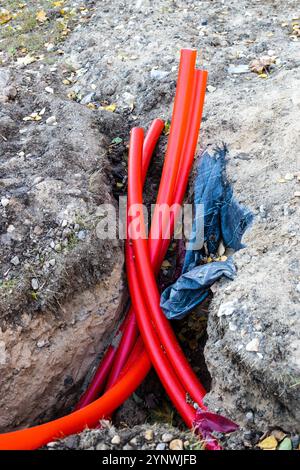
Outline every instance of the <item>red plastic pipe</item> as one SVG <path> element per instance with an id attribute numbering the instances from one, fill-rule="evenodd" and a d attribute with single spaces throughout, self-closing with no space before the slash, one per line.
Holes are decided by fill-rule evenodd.
<path id="1" fill-rule="evenodd" d="M 141 334 L 152 363 L 159 377 L 169 396 L 185 422 L 191 428 L 195 417 L 195 410 L 186 401 L 186 394 L 167 357 L 162 349 L 157 334 L 154 329 L 149 315 L 144 302 L 143 295 L 135 267 L 135 261 L 131 244 L 129 242 L 126 246 L 126 266 L 128 283 L 132 301 Z M 131 132 L 128 166 L 128 211 L 135 204 L 142 204 L 136 202 L 137 199 L 136 195 L 142 193 L 142 157 L 143 135 L 143 129 L 139 128 L 133 128 Z"/>
<path id="2" fill-rule="evenodd" d="M 139 275 L 139 279 L 145 300 L 152 320 L 159 338 L 176 373 L 180 379 L 185 389 L 191 397 L 200 407 L 205 408 L 203 404 L 203 398 L 206 392 L 194 373 L 178 343 L 175 335 L 168 321 L 164 315 L 160 307 L 160 296 L 151 264 L 145 228 L 143 212 L 139 211 L 137 218 L 139 223 L 140 232 L 140 236 L 134 236 L 132 240 L 137 270 Z M 143 134 L 143 130 L 135 127 L 131 132 L 131 146 L 134 148 L 129 150 L 128 175 L 128 203 L 129 209 L 135 205 L 143 205 L 142 194 L 141 177 L 138 171 L 138 163 L 134 164 L 138 160 L 140 139 Z M 148 353 L 151 354 L 151 348 L 145 340 L 145 332 L 143 337 Z M 140 323 L 139 319 L 140 332 L 143 334 Z M 136 310 L 137 320 L 139 318 L 138 313 Z"/>
<path id="3" fill-rule="evenodd" d="M 193 165 L 203 111 L 206 87 L 208 74 L 207 71 L 201 70 L 195 70 L 195 78 L 192 105 L 192 113 L 188 125 L 189 131 L 186 135 L 183 148 L 183 155 L 180 161 L 180 165 L 176 180 L 174 201 L 172 202 L 181 206 L 188 182 L 188 178 Z M 150 251 L 151 256 L 151 260 L 158 258 L 158 266 L 160 266 L 164 258 L 168 248 L 169 243 L 168 232 L 162 236 L 160 251 L 155 250 L 156 246 Z M 174 225 L 176 222 L 176 213 L 171 212 L 170 229 L 170 234 L 172 234 L 174 230 Z"/>
<path id="4" fill-rule="evenodd" d="M 190 65 L 195 63 L 196 51 L 183 50 L 181 54 L 181 66 L 179 70 L 178 83 L 174 106 L 172 122 L 170 133 L 171 144 L 168 144 L 169 154 L 167 150 L 166 160 L 164 165 L 172 166 L 171 153 L 170 149 L 177 148 L 175 139 L 176 135 L 176 125 L 184 129 L 185 133 L 182 146 L 178 145 L 181 149 L 180 162 L 179 161 L 180 168 L 176 180 L 176 190 L 175 203 L 181 204 L 185 191 L 191 166 L 193 162 L 194 156 L 203 109 L 207 76 L 207 72 L 203 71 L 193 70 L 194 78 L 189 77 L 190 82 L 188 86 L 185 80 L 188 78 L 187 70 L 188 72 Z M 151 261 L 155 272 L 157 273 L 167 250 L 170 240 L 166 238 L 156 243 L 151 242 Z M 114 369 L 112 373 L 113 380 L 107 385 L 106 389 L 115 382 L 124 363 L 129 354 L 129 349 L 132 348 L 132 338 L 136 332 L 136 328 L 133 333 L 130 331 L 131 336 L 127 339 L 127 333 L 125 332 L 117 355 L 123 355 L 124 359 Z M 180 115 L 181 106 L 184 101 L 182 97 L 184 88 L 185 87 L 192 90 L 191 95 L 191 101 L 192 105 L 185 116 Z M 143 158 L 142 181 L 144 181 L 150 160 L 151 153 L 145 152 L 147 137 L 146 135 L 143 152 Z M 173 213 L 171 213 L 171 221 L 170 234 L 172 234 L 174 227 L 174 220 Z M 184 117 L 188 125 L 180 125 L 180 121 Z M 169 174 L 171 170 L 169 167 L 165 174 Z M 163 185 L 159 192 L 161 194 L 165 186 Z M 184 178 L 184 183 L 179 184 Z"/>
<path id="5" fill-rule="evenodd" d="M 161 224 L 159 206 L 163 203 L 171 207 L 172 198 L 176 182 L 180 159 L 186 133 L 186 126 L 182 126 L 182 121 L 187 122 L 190 112 L 191 103 L 195 74 L 196 50 L 184 49 L 181 52 L 181 56 L 178 76 L 177 87 L 178 93 L 176 93 L 167 148 L 165 160 L 159 189 L 157 199 L 157 203 L 154 210 L 149 238 L 152 239 L 151 245 L 155 252 L 159 251 L 160 240 L 165 232 L 166 227 L 166 218 L 164 213 L 162 222 Z"/>
<path id="6" fill-rule="evenodd" d="M 138 334 L 138 330 L 134 311 L 131 308 L 128 315 L 130 317 L 126 327 L 116 354 L 110 375 L 105 389 L 108 390 L 111 386 L 115 384 L 127 360 L 137 338 Z M 146 135 L 143 146 L 142 169 L 142 186 L 143 186 L 154 149 L 164 127 L 164 121 L 156 118 L 152 123 Z M 126 238 L 125 245 L 128 243 L 128 238 Z"/>

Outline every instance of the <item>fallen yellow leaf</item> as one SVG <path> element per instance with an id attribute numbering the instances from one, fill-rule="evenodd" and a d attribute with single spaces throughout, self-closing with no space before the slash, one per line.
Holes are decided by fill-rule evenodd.
<path id="1" fill-rule="evenodd" d="M 113 112 L 115 111 L 117 106 L 115 105 L 117 104 L 109 104 L 111 105 L 103 106 L 99 109 L 102 109 L 108 111 Z"/>
<path id="2" fill-rule="evenodd" d="M 12 15 L 7 9 L 1 8 L 0 11 L 0 24 L 4 24 L 8 22 L 12 19 Z"/>
<path id="3" fill-rule="evenodd" d="M 41 23 L 43 23 L 47 21 L 47 19 L 48 19 L 44 10 L 41 10 L 36 13 L 36 20 L 40 22 Z"/>
<path id="4" fill-rule="evenodd" d="M 169 268 L 171 267 L 171 263 L 167 260 L 164 260 L 162 263 L 161 267 L 167 269 L 165 268 Z"/>
<path id="5" fill-rule="evenodd" d="M 272 436 L 270 436 L 266 438 L 258 444 L 258 447 L 263 450 L 276 450 L 276 448 L 278 444 L 278 442 L 275 437 L 271 435 Z"/>

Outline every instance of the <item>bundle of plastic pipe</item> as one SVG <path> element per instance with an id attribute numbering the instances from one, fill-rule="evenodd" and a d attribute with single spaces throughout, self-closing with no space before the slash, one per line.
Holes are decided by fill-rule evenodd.
<path id="1" fill-rule="evenodd" d="M 141 236 L 130 238 L 130 233 L 126 243 L 126 266 L 132 306 L 118 332 L 122 333 L 122 340 L 117 348 L 110 346 L 103 359 L 90 385 L 73 413 L 53 421 L 27 429 L 0 435 L 0 449 L 35 449 L 54 439 L 79 432 L 85 428 L 98 426 L 100 419 L 109 416 L 129 397 L 141 383 L 153 365 L 170 398 L 187 425 L 193 427 L 195 420 L 195 407 L 186 401 L 187 394 L 204 411 L 203 399 L 205 391 L 192 370 L 179 345 L 171 327 L 160 308 L 159 304 L 160 298 L 155 278 L 167 250 L 170 239 L 176 220 L 176 214 L 169 218 L 167 213 L 160 214 L 159 209 L 154 212 L 149 240 L 146 239 L 143 213 L 131 214 L 130 206 L 142 203 L 142 187 L 154 148 L 164 125 L 161 120 L 154 120 L 145 138 L 142 129 L 134 128 L 131 132 L 128 169 L 128 227 L 133 217 L 138 219 L 141 229 Z M 171 205 L 182 203 L 194 157 L 202 113 L 207 77 L 207 72 L 195 69 L 196 50 L 182 50 L 179 71 L 178 80 L 167 150 L 157 200 L 157 208 L 161 204 Z"/>

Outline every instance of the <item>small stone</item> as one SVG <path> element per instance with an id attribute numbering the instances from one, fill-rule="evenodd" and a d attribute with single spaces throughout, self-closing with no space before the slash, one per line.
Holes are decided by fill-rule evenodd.
<path id="1" fill-rule="evenodd" d="M 34 277 L 31 281 L 31 285 L 33 290 L 36 291 L 38 290 L 39 286 L 38 280 L 35 278 Z"/>
<path id="2" fill-rule="evenodd" d="M 175 439 L 171 441 L 169 445 L 170 450 L 183 450 L 183 441 L 179 439 Z"/>
<path id="3" fill-rule="evenodd" d="M 62 248 L 62 247 L 60 243 L 56 243 L 58 244 L 55 244 L 54 249 L 56 252 L 60 252 Z"/>
<path id="4" fill-rule="evenodd" d="M 67 227 L 68 223 L 69 222 L 65 219 L 64 219 L 61 224 L 61 225 L 63 228 Z"/>
<path id="5" fill-rule="evenodd" d="M 253 338 L 246 346 L 246 351 L 251 352 L 258 352 L 259 350 L 259 339 L 257 338 Z"/>
<path id="6" fill-rule="evenodd" d="M 218 317 L 226 316 L 230 316 L 231 315 L 235 312 L 236 308 L 236 301 L 229 301 L 231 302 L 227 302 L 220 305 L 219 310 L 217 314 Z"/>
<path id="7" fill-rule="evenodd" d="M 14 256 L 11 260 L 10 262 L 15 266 L 19 265 L 20 261 L 18 256 Z"/>
<path id="8" fill-rule="evenodd" d="M 161 438 L 162 442 L 167 443 L 168 443 L 173 439 L 173 435 L 169 433 L 164 433 Z"/>
<path id="9" fill-rule="evenodd" d="M 292 181 L 294 179 L 294 175 L 290 173 L 287 173 L 284 178 L 286 181 Z"/>
<path id="10" fill-rule="evenodd" d="M 300 292 L 300 283 L 298 283 L 296 287 L 296 290 L 299 294 Z"/>
<path id="11" fill-rule="evenodd" d="M 212 92 L 216 91 L 216 87 L 212 86 L 213 85 L 208 85 L 207 87 L 207 91 L 211 93 L 214 93 Z"/>
<path id="12" fill-rule="evenodd" d="M 46 123 L 46 124 L 50 125 L 54 125 L 57 124 L 56 118 L 55 116 L 51 116 L 47 118 Z"/>
<path id="13" fill-rule="evenodd" d="M 160 443 L 158 443 L 156 447 L 156 450 L 165 450 L 166 446 L 166 444 L 162 442 Z"/>
<path id="14" fill-rule="evenodd" d="M 121 441 L 121 439 L 119 435 L 115 435 L 111 440 L 111 444 L 115 445 L 119 445 Z"/>
<path id="15" fill-rule="evenodd" d="M 98 445 L 97 443 L 96 450 L 102 451 L 105 450 L 108 450 L 107 444 L 106 446 L 104 443 L 99 443 Z"/>
<path id="16" fill-rule="evenodd" d="M 7 206 L 9 203 L 10 202 L 8 198 L 4 197 L 2 198 L 1 199 L 1 204 L 3 207 L 7 207 Z"/>
<path id="17" fill-rule="evenodd" d="M 133 450 L 133 447 L 129 444 L 128 443 L 123 446 L 123 450 Z"/>
<path id="18" fill-rule="evenodd" d="M 154 434 L 153 430 L 149 429 L 150 430 L 146 430 L 144 436 L 147 441 L 152 441 L 154 436 Z"/>
<path id="19" fill-rule="evenodd" d="M 40 348 L 44 347 L 46 345 L 46 341 L 44 340 L 39 340 L 37 343 L 37 347 Z"/>
<path id="20" fill-rule="evenodd" d="M 7 231 L 9 233 L 11 233 L 15 231 L 15 229 L 14 224 L 13 226 L 12 224 L 8 226 Z"/>
<path id="21" fill-rule="evenodd" d="M 86 105 L 90 103 L 91 103 L 91 102 L 95 96 L 95 92 L 92 92 L 84 96 L 80 102 L 81 104 Z"/>
<path id="22" fill-rule="evenodd" d="M 47 443 L 47 447 L 51 448 L 56 447 L 58 443 L 55 441 Z"/>
<path id="23" fill-rule="evenodd" d="M 153 79 L 158 80 L 162 80 L 168 76 L 170 72 L 162 70 L 152 69 L 150 72 L 150 77 Z"/>
<path id="24" fill-rule="evenodd" d="M 77 238 L 80 240 L 84 240 L 86 237 L 86 231 L 84 230 L 80 230 L 77 235 Z"/>
<path id="25" fill-rule="evenodd" d="M 228 69 L 228 73 L 233 74 L 242 74 L 250 72 L 248 65 L 244 64 L 236 65 L 231 64 Z"/>
<path id="26" fill-rule="evenodd" d="M 296 191 L 294 194 L 295 197 L 300 197 L 300 191 Z"/>
<path id="27" fill-rule="evenodd" d="M 53 267 L 54 265 L 55 267 L 56 261 L 56 260 L 57 259 L 53 258 L 49 260 L 49 265 Z"/>
<path id="28" fill-rule="evenodd" d="M 53 94 L 54 92 L 53 88 L 49 87 L 48 85 L 46 88 L 45 86 L 45 91 L 50 94 Z"/>
<path id="29" fill-rule="evenodd" d="M 135 437 L 130 440 L 130 444 L 134 445 L 135 446 L 136 446 L 138 442 L 137 443 L 137 438 Z"/>
<path id="30" fill-rule="evenodd" d="M 250 411 L 246 413 L 246 420 L 249 422 L 253 422 L 254 420 L 254 415 L 252 411 Z"/>
<path id="31" fill-rule="evenodd" d="M 74 226 L 74 231 L 77 232 L 80 230 L 80 225 L 76 223 Z"/>

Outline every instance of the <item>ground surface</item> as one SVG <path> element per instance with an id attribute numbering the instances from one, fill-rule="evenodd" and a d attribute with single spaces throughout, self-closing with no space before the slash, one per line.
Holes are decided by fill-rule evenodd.
<path id="1" fill-rule="evenodd" d="M 209 70 L 209 81 L 200 144 L 203 148 L 226 142 L 230 151 L 228 171 L 238 199 L 250 207 L 257 217 L 246 237 L 247 248 L 235 256 L 239 274 L 234 282 L 222 282 L 216 289 L 209 315 L 206 360 L 212 380 L 212 389 L 208 396 L 210 406 L 237 420 L 247 432 L 263 431 L 269 426 L 299 432 L 299 390 L 300 372 L 299 311 L 300 285 L 299 247 L 299 124 L 300 120 L 299 67 L 299 14 L 296 1 L 233 1 L 227 4 L 223 2 L 132 0 L 125 2 L 104 0 L 100 2 L 26 2 L 35 9 L 33 17 L 42 10 L 46 13 L 47 21 L 36 20 L 24 35 L 23 44 L 16 42 L 20 35 L 17 30 L 8 32 L 14 40 L 13 49 L 6 30 L 18 22 L 23 28 L 22 18 L 9 20 L 1 27 L 0 58 L 1 112 L 0 116 L 1 164 L 1 291 L 0 318 L 5 322 L 0 339 L 2 366 L 10 378 L 15 367 L 10 355 L 14 345 L 6 339 L 16 331 L 14 319 L 23 313 L 37 316 L 43 323 L 45 315 L 41 310 L 61 313 L 50 292 L 54 288 L 69 307 L 70 292 L 91 286 L 95 290 L 100 279 L 106 279 L 106 268 L 98 265 L 102 248 L 93 237 L 99 195 L 107 196 L 100 189 L 106 187 L 110 197 L 123 193 L 126 185 L 126 145 L 131 125 L 147 126 L 153 117 L 170 118 L 180 47 L 196 47 L 200 52 L 199 64 Z M 68 360 L 60 363 L 60 372 L 55 378 L 55 393 L 61 397 L 82 379 L 99 348 L 101 329 L 90 340 L 90 352 L 85 356 L 84 341 L 79 348 L 80 363 L 85 357 L 86 363 L 79 378 L 72 372 L 72 383 L 62 385 L 69 372 Z M 67 203 L 76 208 L 67 224 L 69 236 L 64 236 L 60 227 L 66 217 L 58 217 Z M 27 229 L 18 225 L 27 203 L 32 218 Z M 89 205 L 90 223 L 86 228 L 81 216 L 76 222 L 76 211 L 87 213 L 82 201 Z M 58 178 L 71 193 L 60 198 L 63 189 L 52 181 L 65 172 L 68 178 Z M 62 245 L 63 250 L 54 256 L 45 250 L 51 242 Z M 267 66 L 262 70 L 250 71 L 249 64 L 259 58 Z M 69 284 L 65 282 L 66 259 L 75 270 Z M 112 329 L 117 315 L 109 310 L 104 328 Z M 22 415 L 21 424 L 30 418 L 20 403 L 17 415 Z M 31 33 L 44 35 L 43 45 L 31 40 Z M 60 273 L 46 263 L 57 256 Z M 80 250 L 79 267 L 68 253 Z M 102 303 L 103 287 L 96 291 L 95 303 Z M 21 377 L 34 377 L 34 369 L 30 368 L 22 376 L 26 364 L 22 368 Z M 41 354 L 33 356 L 41 371 L 44 366 Z M 45 229 L 30 236 L 41 219 Z M 50 205 L 50 215 L 40 213 L 46 202 Z M 1 428 L 18 424 L 14 421 L 4 420 Z M 5 2 L 5 7 L 14 12 L 14 2 Z M 78 239 L 78 227 L 88 238 Z M 47 350 L 54 357 L 55 342 Z M 89 327 L 95 331 L 93 315 Z M 23 378 L 15 386 L 24 387 Z M 240 438 L 232 446 L 239 449 Z M 16 255 L 20 263 L 11 263 Z M 79 168 L 69 177 L 80 160 Z M 117 293 L 110 287 L 111 298 Z M 97 255 L 90 255 L 90 245 Z M 6 394 L 7 403 L 14 397 Z M 115 274 L 120 279 L 121 267 Z M 28 348 L 34 348 L 32 338 Z M 66 9 L 75 7 L 73 14 Z M 50 193 L 46 183 L 50 180 Z"/>

